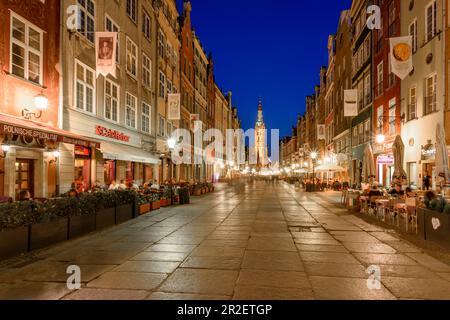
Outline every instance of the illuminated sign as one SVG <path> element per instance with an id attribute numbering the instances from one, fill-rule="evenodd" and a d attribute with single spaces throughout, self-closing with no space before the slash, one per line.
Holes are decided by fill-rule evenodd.
<path id="1" fill-rule="evenodd" d="M 382 156 L 378 156 L 377 161 L 380 164 L 386 164 L 390 165 L 394 164 L 394 157 L 392 156 L 384 155 L 380 155 Z"/>
<path id="2" fill-rule="evenodd" d="M 96 134 L 100 136 L 106 137 L 112 139 L 121 141 L 125 142 L 129 142 L 130 140 L 130 136 L 128 136 L 121 132 L 115 130 L 104 128 L 106 127 L 101 126 L 97 125 L 99 126 L 96 126 Z"/>

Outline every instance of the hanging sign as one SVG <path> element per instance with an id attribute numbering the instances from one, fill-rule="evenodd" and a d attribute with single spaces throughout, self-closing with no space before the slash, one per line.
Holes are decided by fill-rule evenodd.
<path id="1" fill-rule="evenodd" d="M 404 80 L 410 73 L 413 69 L 412 52 L 412 36 L 406 36 L 404 37 L 390 38 L 390 56 L 391 68 L 392 72 L 402 80 Z"/>
<path id="2" fill-rule="evenodd" d="M 168 94 L 168 119 L 171 120 L 180 120 L 181 116 L 181 98 L 180 94 L 176 93 L 178 94 Z"/>
<path id="3" fill-rule="evenodd" d="M 104 77 L 110 74 L 114 77 L 116 77 L 116 60 L 117 36 L 117 32 L 96 32 L 95 35 L 96 43 L 96 70 L 97 78 L 101 73 Z"/>
<path id="4" fill-rule="evenodd" d="M 345 90 L 344 93 L 344 117 L 354 117 L 358 115 L 358 90 Z"/>
<path id="5" fill-rule="evenodd" d="M 324 140 L 326 139 L 325 130 L 325 125 L 318 125 L 317 128 L 318 131 L 317 135 L 317 139 L 320 140 Z"/>

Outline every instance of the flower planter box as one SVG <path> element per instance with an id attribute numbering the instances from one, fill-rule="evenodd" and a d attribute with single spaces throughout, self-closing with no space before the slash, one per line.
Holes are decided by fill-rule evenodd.
<path id="1" fill-rule="evenodd" d="M 151 210 L 152 208 L 152 210 L 156 210 L 160 209 L 160 200 L 152 202 Z"/>
<path id="2" fill-rule="evenodd" d="M 450 215 L 429 209 L 421 208 L 418 213 L 419 234 L 426 240 L 430 240 L 448 248 L 450 248 Z"/>
<path id="3" fill-rule="evenodd" d="M 101 230 L 115 225 L 115 208 L 110 208 L 108 209 L 104 209 L 96 213 L 96 230 Z"/>
<path id="4" fill-rule="evenodd" d="M 7 259 L 19 255 L 28 251 L 29 239 L 29 227 L 21 227 L 14 229 L 0 232 L 0 260 Z"/>
<path id="5" fill-rule="evenodd" d="M 77 216 L 73 216 L 69 217 L 69 226 L 68 237 L 69 239 L 73 239 L 90 233 L 95 231 L 95 227 L 96 219 L 95 214 L 87 214 L 85 215 Z"/>
<path id="6" fill-rule="evenodd" d="M 53 221 L 32 225 L 31 224 L 30 231 L 30 243 L 29 247 L 30 251 L 42 248 L 55 244 L 68 240 L 68 218 L 60 218 Z"/>
<path id="7" fill-rule="evenodd" d="M 172 204 L 172 200 L 170 199 L 168 199 L 166 200 L 167 206 L 171 206 Z"/>
<path id="8" fill-rule="evenodd" d="M 167 200 L 165 199 L 160 199 L 160 207 L 166 207 L 167 205 Z"/>
<path id="9" fill-rule="evenodd" d="M 151 205 L 149 202 L 148 204 L 140 205 L 139 211 L 140 215 L 146 214 L 147 213 L 151 211 Z"/>
<path id="10" fill-rule="evenodd" d="M 202 190 L 200 189 L 195 189 L 194 192 L 194 196 L 201 196 L 202 194 Z"/>
<path id="11" fill-rule="evenodd" d="M 116 216 L 115 223 L 116 225 L 121 224 L 132 219 L 133 219 L 133 204 L 128 204 L 124 205 L 116 207 Z"/>

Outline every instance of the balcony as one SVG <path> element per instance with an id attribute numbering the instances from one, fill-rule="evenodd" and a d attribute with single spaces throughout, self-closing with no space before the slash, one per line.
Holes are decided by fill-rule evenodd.
<path id="1" fill-rule="evenodd" d="M 436 111 L 436 94 L 424 98 L 424 115 L 427 115 Z"/>

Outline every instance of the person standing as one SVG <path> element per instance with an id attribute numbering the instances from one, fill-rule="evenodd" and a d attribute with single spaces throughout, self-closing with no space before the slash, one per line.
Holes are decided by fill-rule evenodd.
<path id="1" fill-rule="evenodd" d="M 431 178 L 427 172 L 424 176 L 423 181 L 423 186 L 424 190 L 430 190 L 431 184 Z"/>

